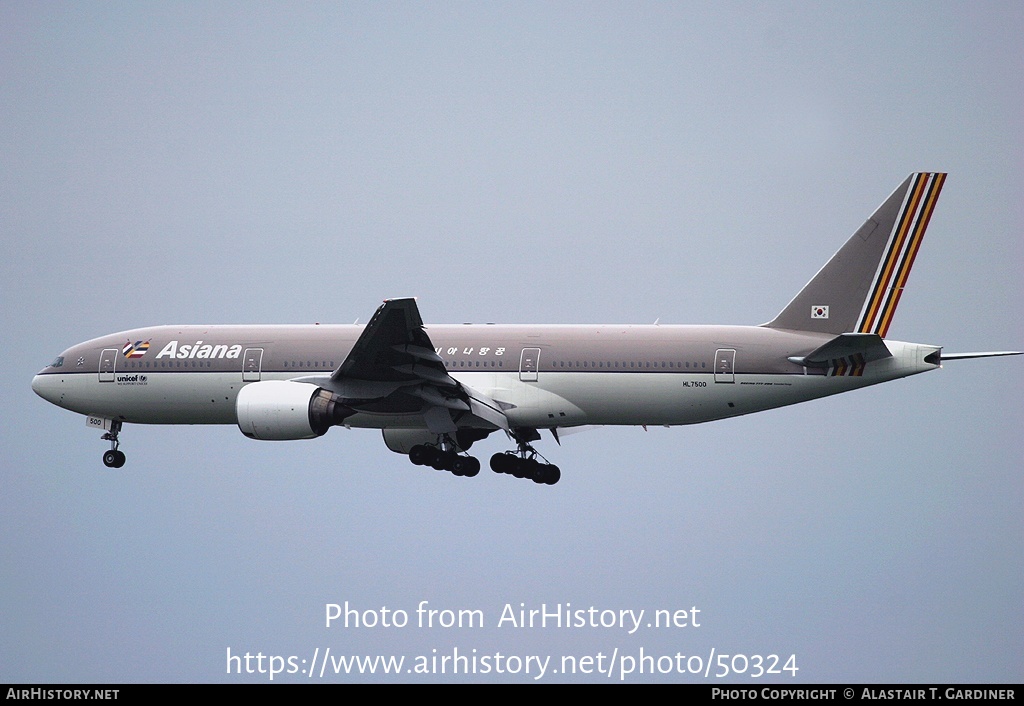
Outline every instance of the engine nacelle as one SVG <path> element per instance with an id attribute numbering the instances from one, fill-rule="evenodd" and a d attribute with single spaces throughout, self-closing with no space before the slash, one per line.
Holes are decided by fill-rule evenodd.
<path id="1" fill-rule="evenodd" d="M 338 424 L 354 412 L 342 404 L 334 394 L 313 384 L 287 381 L 261 381 L 248 384 L 239 391 L 236 401 L 236 413 L 238 426 L 243 434 L 250 438 L 262 440 L 288 440 L 309 439 L 321 436 L 332 426 Z"/>

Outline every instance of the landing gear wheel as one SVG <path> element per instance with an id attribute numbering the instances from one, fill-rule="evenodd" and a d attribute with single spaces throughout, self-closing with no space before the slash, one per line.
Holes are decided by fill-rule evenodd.
<path id="1" fill-rule="evenodd" d="M 516 458 L 512 466 L 511 473 L 514 477 L 522 479 L 532 475 L 533 470 L 537 463 L 531 459 Z"/>
<path id="2" fill-rule="evenodd" d="M 126 458 L 124 453 L 118 450 L 119 442 L 119 433 L 123 424 L 119 421 L 111 421 L 109 431 L 102 436 L 101 439 L 110 442 L 110 449 L 104 453 L 102 457 L 104 465 L 110 468 L 120 468 L 125 464 Z"/>
<path id="3" fill-rule="evenodd" d="M 449 455 L 445 452 L 440 450 L 434 449 L 431 457 L 427 464 L 439 471 L 449 470 L 449 461 L 450 463 Z"/>
<path id="4" fill-rule="evenodd" d="M 510 463 L 515 459 L 511 455 L 504 453 L 495 453 L 490 460 L 490 467 L 495 473 L 504 474 L 509 472 L 510 468 Z"/>
<path id="5" fill-rule="evenodd" d="M 457 476 L 462 476 L 469 477 L 475 475 L 479 470 L 479 462 L 474 458 L 467 456 L 455 456 L 452 460 L 450 467 L 453 474 Z"/>
<path id="6" fill-rule="evenodd" d="M 414 465 L 426 465 L 428 457 L 428 447 L 421 444 L 417 444 L 410 449 L 409 458 Z"/>
<path id="7" fill-rule="evenodd" d="M 126 457 L 124 453 L 114 449 L 106 451 L 103 455 L 103 461 L 104 465 L 110 468 L 120 468 L 126 463 Z"/>
<path id="8" fill-rule="evenodd" d="M 480 472 L 480 461 L 474 457 L 468 456 L 457 456 L 452 465 L 452 471 L 454 475 L 466 477 L 474 477 Z"/>

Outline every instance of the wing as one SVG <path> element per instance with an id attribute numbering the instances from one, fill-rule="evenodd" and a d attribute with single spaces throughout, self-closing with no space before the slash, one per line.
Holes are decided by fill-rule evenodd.
<path id="1" fill-rule="evenodd" d="M 344 404 L 358 412 L 388 415 L 421 415 L 425 426 L 433 433 L 451 433 L 461 428 L 508 429 L 508 421 L 495 401 L 450 377 L 425 329 L 414 298 L 387 299 L 373 315 L 347 357 L 329 378 L 304 378 L 340 396 Z"/>
<path id="2" fill-rule="evenodd" d="M 454 387 L 458 384 L 449 376 L 425 330 L 414 298 L 386 300 L 375 312 L 348 356 L 331 376 L 333 380 L 357 380 L 405 383 L 422 379 L 429 379 L 439 386 Z"/>

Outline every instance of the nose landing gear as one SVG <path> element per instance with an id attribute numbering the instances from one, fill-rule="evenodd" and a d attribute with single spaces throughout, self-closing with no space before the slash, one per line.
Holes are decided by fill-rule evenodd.
<path id="1" fill-rule="evenodd" d="M 111 468 L 120 468 L 126 463 L 126 455 L 118 449 L 119 445 L 118 437 L 122 424 L 120 421 L 112 421 L 110 430 L 101 437 L 101 440 L 110 441 L 111 448 L 103 454 L 103 462 L 106 467 Z"/>

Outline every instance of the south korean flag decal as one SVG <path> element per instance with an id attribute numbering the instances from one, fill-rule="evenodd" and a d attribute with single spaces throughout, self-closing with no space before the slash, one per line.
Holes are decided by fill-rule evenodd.
<path id="1" fill-rule="evenodd" d="M 811 319 L 829 319 L 829 306 L 816 305 L 811 307 Z"/>

